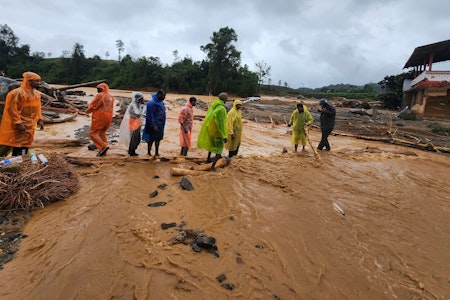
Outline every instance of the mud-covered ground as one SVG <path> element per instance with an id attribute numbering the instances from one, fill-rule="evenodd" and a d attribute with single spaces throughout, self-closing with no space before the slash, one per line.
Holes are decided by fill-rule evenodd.
<path id="1" fill-rule="evenodd" d="M 450 165 L 449 156 L 388 143 L 357 139 L 342 135 L 330 136 L 332 152 L 322 154 L 319 167 L 309 144 L 304 152 L 294 153 L 290 141 L 289 128 L 285 125 L 298 99 L 264 98 L 260 101 L 245 104 L 243 114 L 247 119 L 240 153 L 226 168 L 196 176 L 188 176 L 195 189 L 189 192 L 180 189 L 180 178 L 169 175 L 172 167 L 191 168 L 192 162 L 177 164 L 155 160 L 140 160 L 135 163 L 117 161 L 86 168 L 74 167 L 81 180 L 81 189 L 76 195 L 33 213 L 0 214 L 0 274 L 0 299 L 96 298 L 145 299 L 205 298 L 234 299 L 362 298 L 369 299 L 448 299 L 450 295 L 448 268 L 448 248 L 448 188 L 443 175 Z M 375 108 L 369 115 L 353 111 L 331 99 L 338 109 L 336 132 L 376 137 L 394 137 L 404 140 L 431 143 L 435 146 L 449 147 L 449 136 L 432 133 L 430 124 L 448 124 L 447 120 L 430 118 L 412 121 L 395 118 L 396 113 Z M 167 95 L 168 124 L 161 148 L 162 157 L 176 157 L 179 152 L 176 114 L 187 95 Z M 169 243 L 182 228 L 202 230 L 216 239 L 218 257 L 204 251 L 197 253 L 189 245 Z M 48 125 L 45 131 L 36 133 L 38 141 L 64 137 L 69 139 L 85 137 L 90 118 L 81 115 L 72 123 Z M 66 156 L 95 158 L 95 151 L 88 151 L 86 138 L 83 146 L 59 148 L 36 143 L 35 152 L 58 152 Z M 107 156 L 126 158 L 126 147 L 116 144 L 118 119 L 109 134 L 112 146 Z M 321 139 L 317 120 L 310 133 L 313 146 Z M 192 147 L 189 157 L 207 158 L 203 150 Z M 303 99 L 317 119 L 315 100 Z M 141 158 L 146 158 L 146 143 L 137 148 Z M 194 134 L 199 132 L 201 117 L 195 121 Z M 334 208 L 335 203 L 345 211 L 345 217 Z M 166 202 L 164 206 L 147 206 L 158 201 Z M 164 229 L 160 225 L 175 223 L 175 227 Z M 196 116 L 204 115 L 204 110 L 196 108 Z M 206 103 L 212 99 L 199 97 Z"/>

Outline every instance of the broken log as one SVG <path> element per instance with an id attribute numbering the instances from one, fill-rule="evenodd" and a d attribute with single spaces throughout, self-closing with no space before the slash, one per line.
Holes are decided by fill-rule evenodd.
<path id="1" fill-rule="evenodd" d="M 191 170 L 202 171 L 207 171 L 211 169 L 212 163 L 208 163 L 198 166 L 192 167 Z M 229 161 L 223 158 L 220 158 L 217 162 L 215 166 L 217 168 L 221 168 L 227 165 L 228 165 Z"/>
<path id="2" fill-rule="evenodd" d="M 90 166 L 98 164 L 110 163 L 121 162 L 147 162 L 153 159 L 151 158 L 153 157 L 146 156 L 148 157 L 140 157 L 118 156 L 114 156 L 92 157 L 81 157 L 65 156 L 66 160 L 71 164 L 81 166 Z"/>
<path id="3" fill-rule="evenodd" d="M 153 156 L 141 156 L 135 157 L 123 155 L 110 155 L 112 156 L 92 157 L 83 157 L 67 156 L 65 157 L 68 162 L 75 165 L 84 166 L 89 166 L 93 165 L 110 163 L 125 162 L 141 163 L 144 162 L 170 162 L 175 161 L 179 158 L 175 157 L 167 158 L 165 157 L 157 158 Z"/>
<path id="4" fill-rule="evenodd" d="M 359 135 L 352 134 L 336 131 L 331 134 L 342 136 L 353 137 L 359 139 L 388 143 L 398 145 L 415 148 L 420 149 L 426 151 L 431 151 L 441 153 L 441 152 L 446 153 L 450 153 L 450 148 L 436 146 L 431 143 L 425 143 L 427 144 L 416 142 L 412 142 L 395 138 L 378 137 Z"/>
<path id="5" fill-rule="evenodd" d="M 70 121 L 74 119 L 78 116 L 78 112 L 76 112 L 61 118 L 53 118 L 44 114 L 43 115 L 43 120 L 45 124 L 62 123 L 68 121 Z"/>
<path id="6" fill-rule="evenodd" d="M 177 156 L 170 160 L 170 164 L 171 163 L 177 164 L 175 163 L 191 162 L 198 163 L 206 161 L 205 160 L 205 158 L 195 157 L 179 156 Z"/>
<path id="7" fill-rule="evenodd" d="M 83 145 L 82 144 L 81 140 L 77 139 L 35 139 L 33 142 L 33 147 L 45 148 L 48 147 L 80 147 Z"/>
<path id="8" fill-rule="evenodd" d="M 61 91 L 63 91 L 76 88 L 83 87 L 95 86 L 101 83 L 107 82 L 107 80 L 105 79 L 101 80 L 100 80 L 89 82 L 79 84 L 71 85 L 63 87 L 56 88 L 56 90 Z"/>
<path id="9" fill-rule="evenodd" d="M 170 172 L 172 176 L 185 176 L 189 175 L 196 176 L 203 174 L 205 174 L 206 173 L 202 171 L 192 170 L 181 168 L 174 168 L 174 167 L 170 169 Z"/>

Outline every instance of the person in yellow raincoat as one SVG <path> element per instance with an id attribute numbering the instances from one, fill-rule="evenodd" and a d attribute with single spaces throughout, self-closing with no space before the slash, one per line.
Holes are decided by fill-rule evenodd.
<path id="1" fill-rule="evenodd" d="M 214 171 L 216 163 L 221 157 L 224 145 L 227 141 L 226 121 L 227 113 L 224 104 L 228 99 L 228 95 L 222 91 L 219 95 L 217 100 L 212 103 L 207 112 L 201 128 L 199 134 L 197 146 L 208 151 L 207 163 L 211 161 L 211 153 L 217 154 L 212 162 L 211 170 Z"/>
<path id="2" fill-rule="evenodd" d="M 290 120 L 287 126 L 293 126 L 292 136 L 291 140 L 296 152 L 297 152 L 299 141 L 301 142 L 303 151 L 305 149 L 306 139 L 305 126 L 310 126 L 313 122 L 313 118 L 311 114 L 308 110 L 306 106 L 301 103 L 297 103 L 297 109 L 292 112 Z"/>
<path id="3" fill-rule="evenodd" d="M 114 102 L 114 98 L 109 92 L 109 86 L 105 83 L 100 83 L 97 87 L 98 94 L 94 98 L 90 103 L 88 108 L 86 111 L 87 115 L 92 112 L 92 119 L 91 126 L 89 131 L 89 135 L 98 150 L 97 156 L 101 156 L 106 155 L 107 150 L 109 149 L 107 137 L 106 133 L 110 126 L 112 121 Z"/>
<path id="4" fill-rule="evenodd" d="M 6 153 L 1 153 L 5 156 L 12 150 L 12 156 L 18 156 L 27 153 L 33 142 L 36 125 L 42 130 L 44 129 L 44 124 L 41 112 L 41 93 L 36 89 L 41 83 L 41 78 L 38 74 L 31 72 L 25 72 L 23 75 L 23 80 L 20 87 L 12 90 L 7 95 L 4 110 L 0 127 L 0 145 L 6 146 Z"/>
<path id="5" fill-rule="evenodd" d="M 229 150 L 229 158 L 238 154 L 239 147 L 240 147 L 243 128 L 242 112 L 241 111 L 242 101 L 238 100 L 235 100 L 232 109 L 228 112 L 227 117 L 227 121 L 226 125 L 228 134 L 227 141 L 224 147 Z"/>
<path id="6" fill-rule="evenodd" d="M 180 143 L 181 149 L 180 156 L 187 156 L 188 151 L 192 144 L 192 130 L 194 117 L 193 108 L 196 104 L 197 99 L 194 97 L 190 97 L 189 101 L 187 101 L 184 107 L 180 109 L 178 116 L 178 121 L 180 124 Z"/>

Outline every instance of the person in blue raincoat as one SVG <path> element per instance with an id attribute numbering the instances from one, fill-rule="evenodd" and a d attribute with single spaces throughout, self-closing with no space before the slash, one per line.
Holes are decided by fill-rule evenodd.
<path id="1" fill-rule="evenodd" d="M 155 156 L 159 156 L 159 150 L 160 142 L 164 136 L 164 131 L 166 119 L 166 112 L 165 108 L 164 101 L 166 94 L 164 91 L 160 90 L 156 94 L 152 94 L 152 99 L 147 103 L 146 118 L 146 122 L 142 139 L 148 143 L 148 155 L 152 156 L 151 151 L 154 142 L 155 145 Z"/>

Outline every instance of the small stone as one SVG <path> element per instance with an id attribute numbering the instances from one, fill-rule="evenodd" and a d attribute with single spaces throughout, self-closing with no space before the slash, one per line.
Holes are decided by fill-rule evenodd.
<path id="1" fill-rule="evenodd" d="M 161 226 L 162 229 L 165 230 L 172 227 L 176 227 L 176 223 L 174 222 L 170 223 L 162 223 Z"/>
<path id="2" fill-rule="evenodd" d="M 194 190 L 194 188 L 192 184 L 187 178 L 183 177 L 181 180 L 180 185 L 181 188 L 188 191 Z"/>
<path id="3" fill-rule="evenodd" d="M 223 274 L 218 275 L 216 278 L 216 280 L 220 283 L 221 283 L 227 279 L 226 275 L 222 273 Z"/>
<path id="4" fill-rule="evenodd" d="M 148 206 L 153 207 L 158 207 L 163 206 L 167 204 L 166 202 L 156 202 L 148 204 Z"/>
<path id="5" fill-rule="evenodd" d="M 164 189 L 167 187 L 167 184 L 164 183 L 157 186 L 159 187 L 157 188 Z"/>
<path id="6" fill-rule="evenodd" d="M 149 197 L 152 198 L 156 197 L 158 195 L 158 191 L 156 190 L 150 194 Z"/>
<path id="7" fill-rule="evenodd" d="M 221 285 L 222 287 L 226 289 L 231 291 L 235 288 L 234 284 L 230 283 L 225 283 Z"/>

